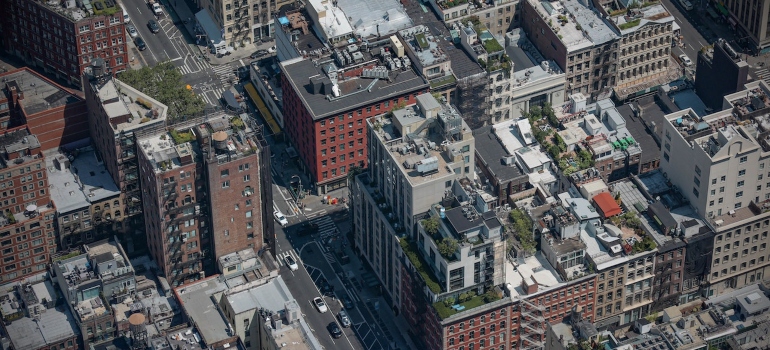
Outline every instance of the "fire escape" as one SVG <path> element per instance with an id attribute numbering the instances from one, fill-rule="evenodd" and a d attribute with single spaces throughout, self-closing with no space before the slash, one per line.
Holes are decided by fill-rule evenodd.
<path id="1" fill-rule="evenodd" d="M 523 350 L 532 349 L 545 349 L 545 343 L 544 341 L 546 325 L 546 320 L 544 316 L 545 307 L 541 305 L 537 305 L 526 299 L 521 299 L 520 335 L 520 343 L 519 348 Z"/>
<path id="2" fill-rule="evenodd" d="M 126 195 L 125 198 L 126 210 L 125 215 L 130 216 L 141 213 L 142 209 L 141 204 L 141 197 L 138 172 L 138 161 L 136 155 L 135 142 L 132 134 L 124 135 L 122 133 L 119 141 L 121 150 L 119 164 L 122 176 L 121 181 L 123 184 L 123 191 Z"/>
<path id="3" fill-rule="evenodd" d="M 181 281 L 194 274 L 200 273 L 202 269 L 200 262 L 204 258 L 204 253 L 196 251 L 190 253 L 185 257 L 187 250 L 184 246 L 188 241 L 186 233 L 180 231 L 178 227 L 188 220 L 194 219 L 200 220 L 201 210 L 206 207 L 191 200 L 187 201 L 183 200 L 177 205 L 178 194 L 175 182 L 164 183 L 161 188 L 163 192 L 161 201 L 166 209 L 165 232 L 168 232 L 167 238 L 168 246 L 168 277 L 172 280 Z M 202 248 L 201 244 L 195 250 Z"/>

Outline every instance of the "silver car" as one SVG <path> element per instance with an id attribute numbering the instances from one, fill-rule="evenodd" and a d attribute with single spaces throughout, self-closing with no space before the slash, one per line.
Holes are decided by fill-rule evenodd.
<path id="1" fill-rule="evenodd" d="M 351 321 L 347 313 L 343 310 L 341 310 L 338 314 L 338 318 L 342 326 L 346 328 L 351 326 Z"/>
<path id="2" fill-rule="evenodd" d="M 127 26 L 126 24 L 126 29 L 130 36 L 130 37 L 135 38 L 138 36 L 138 32 L 134 26 L 130 24 L 128 24 Z"/>

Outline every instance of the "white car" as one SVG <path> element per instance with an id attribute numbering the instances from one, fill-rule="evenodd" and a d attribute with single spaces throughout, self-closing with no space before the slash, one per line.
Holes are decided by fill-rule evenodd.
<path id="1" fill-rule="evenodd" d="M 138 32 L 134 26 L 130 24 L 129 24 L 125 26 L 127 31 L 129 34 L 131 38 L 135 38 L 138 36 Z"/>
<path id="2" fill-rule="evenodd" d="M 161 6 L 159 5 L 161 4 L 155 3 L 153 4 L 152 5 L 152 9 L 153 11 L 156 16 L 160 16 L 164 14 L 163 13 Z"/>
<path id="3" fill-rule="evenodd" d="M 320 313 L 324 313 L 328 311 L 328 309 L 325 303 L 322 298 L 318 297 L 317 297 L 313 299 L 313 303 L 314 305 Z"/>
<path id="4" fill-rule="evenodd" d="M 285 260 L 286 264 L 290 269 L 291 271 L 295 271 L 298 270 L 298 265 L 297 263 L 292 256 L 288 255 L 287 255 L 284 260 Z"/>
<path id="5" fill-rule="evenodd" d="M 275 211 L 274 214 L 275 220 L 278 221 L 281 226 L 286 226 L 288 223 L 288 221 L 284 215 L 279 211 Z"/>
<path id="6" fill-rule="evenodd" d="M 692 62 L 686 54 L 682 54 L 678 56 L 682 62 L 683 65 L 687 67 L 691 66 L 692 64 Z"/>
<path id="7" fill-rule="evenodd" d="M 130 18 L 127 12 L 128 11 L 123 10 L 124 23 L 130 23 Z"/>
<path id="8" fill-rule="evenodd" d="M 268 49 L 267 51 L 272 54 L 273 53 L 277 52 L 276 51 L 276 47 L 275 45 L 269 48 Z"/>

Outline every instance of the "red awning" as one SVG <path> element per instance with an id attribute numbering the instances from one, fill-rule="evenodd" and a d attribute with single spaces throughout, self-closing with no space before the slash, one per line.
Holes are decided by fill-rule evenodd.
<path id="1" fill-rule="evenodd" d="M 604 192 L 593 197 L 593 200 L 603 214 L 605 218 L 606 218 L 621 214 L 622 210 L 610 193 Z"/>

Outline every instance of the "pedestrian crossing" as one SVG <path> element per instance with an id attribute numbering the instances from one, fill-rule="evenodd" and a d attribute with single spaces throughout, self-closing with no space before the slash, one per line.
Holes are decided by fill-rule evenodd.
<path id="1" fill-rule="evenodd" d="M 336 261 L 336 259 L 333 253 L 331 252 L 324 252 L 323 254 L 326 261 L 330 264 L 335 263 Z"/>
<path id="2" fill-rule="evenodd" d="M 332 219 L 328 216 L 324 216 L 322 217 L 315 218 L 309 221 L 317 225 L 318 229 L 317 231 L 322 239 L 325 239 L 330 237 L 335 236 L 339 233 L 339 231 L 336 225 Z"/>
<path id="3" fill-rule="evenodd" d="M 755 70 L 755 74 L 759 80 L 761 80 L 770 81 L 768 78 L 770 78 L 770 70 L 767 68 L 763 68 L 756 71 Z"/>
<path id="4" fill-rule="evenodd" d="M 286 266 L 286 262 L 285 260 L 287 256 L 291 256 L 296 261 L 298 265 L 301 265 L 302 263 L 299 257 L 299 255 L 295 248 L 289 251 L 283 252 L 278 253 L 278 258 L 277 258 L 279 266 Z"/>
<path id="5" fill-rule="evenodd" d="M 309 219 L 311 219 L 322 216 L 326 214 L 326 210 L 324 209 L 320 209 L 322 210 L 315 211 L 310 214 L 308 214 L 305 216 Z"/>
<path id="6" fill-rule="evenodd" d="M 230 80 L 235 81 L 237 78 L 233 72 L 233 67 L 228 64 L 222 64 L 224 65 L 212 66 L 212 70 L 216 73 L 223 85 L 231 85 Z"/>

